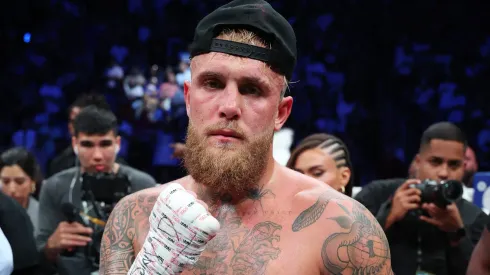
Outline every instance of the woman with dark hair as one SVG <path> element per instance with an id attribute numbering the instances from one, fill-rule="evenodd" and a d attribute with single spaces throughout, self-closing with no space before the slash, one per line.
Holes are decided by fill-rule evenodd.
<path id="1" fill-rule="evenodd" d="M 323 134 L 314 134 L 307 137 L 300 142 L 293 151 L 287 164 L 287 167 L 324 182 L 340 192 L 344 193 L 348 196 L 352 196 L 352 181 L 353 183 L 352 166 L 348 150 L 343 141 L 333 135 Z"/>
<path id="2" fill-rule="evenodd" d="M 27 212 L 31 220 L 36 233 L 37 232 L 38 218 L 38 201 L 31 196 L 36 190 L 36 185 L 41 179 L 40 167 L 34 155 L 26 149 L 19 147 L 11 148 L 0 155 L 0 187 L 2 192 L 16 200 Z"/>

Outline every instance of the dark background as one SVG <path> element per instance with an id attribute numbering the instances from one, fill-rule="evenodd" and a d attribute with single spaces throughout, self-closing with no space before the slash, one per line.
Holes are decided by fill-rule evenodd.
<path id="1" fill-rule="evenodd" d="M 293 1 L 270 1 L 273 6 L 289 20 L 295 29 L 298 41 L 298 64 L 291 89 L 295 102 L 292 116 L 286 125 L 295 130 L 295 141 L 315 132 L 330 132 L 344 139 L 351 152 L 358 186 L 374 179 L 406 175 L 409 164 L 416 152 L 422 131 L 432 123 L 443 120 L 455 122 L 467 133 L 471 146 L 475 148 L 481 170 L 490 170 L 490 128 L 489 109 L 490 67 L 490 1 L 413 1 L 297 0 Z M 3 1 L 0 11 L 1 20 L 0 41 L 1 88 L 0 145 L 2 150 L 15 145 L 23 145 L 34 151 L 44 167 L 54 155 L 69 144 L 66 109 L 78 94 L 89 92 L 105 93 L 121 121 L 123 132 L 125 147 L 122 153 L 130 165 L 152 172 L 154 149 L 150 146 L 155 140 L 147 138 L 149 132 L 158 131 L 160 124 L 136 121 L 123 91 L 106 87 L 105 71 L 115 58 L 110 49 L 128 53 L 117 61 L 128 72 L 137 66 L 147 75 L 152 64 L 178 66 L 180 52 L 186 50 L 198 21 L 209 12 L 228 1 L 212 0 L 167 1 L 163 0 L 106 0 L 100 1 L 32 0 Z"/>

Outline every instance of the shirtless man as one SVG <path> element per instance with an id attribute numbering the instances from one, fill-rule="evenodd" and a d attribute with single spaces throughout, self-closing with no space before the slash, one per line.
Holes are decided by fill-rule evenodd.
<path id="1" fill-rule="evenodd" d="M 296 62 L 296 38 L 291 25 L 264 0 L 236 0 L 214 11 L 198 24 L 191 52 L 192 79 L 184 87 L 189 123 L 184 162 L 190 176 L 176 181 L 197 198 L 219 222 L 220 228 L 217 234 L 207 245 L 194 264 L 183 266 L 181 271 L 158 271 L 159 274 L 265 274 L 392 274 L 389 246 L 382 229 L 370 212 L 358 203 L 321 182 L 284 167 L 275 162 L 272 156 L 273 133 L 281 128 L 290 114 L 293 99 L 284 95 Z M 158 235 L 159 226 L 152 223 L 159 215 L 170 222 L 169 211 L 160 214 L 161 201 L 166 204 L 168 184 L 129 195 L 123 199 L 114 210 L 106 226 L 101 251 L 101 274 L 130 274 L 157 274 L 157 269 L 147 270 L 151 264 L 160 264 L 167 261 L 160 253 L 151 250 L 163 246 L 170 251 L 167 237 L 151 238 L 146 236 Z M 176 243 L 177 236 L 170 243 Z M 176 232 L 181 229 L 169 228 Z"/>

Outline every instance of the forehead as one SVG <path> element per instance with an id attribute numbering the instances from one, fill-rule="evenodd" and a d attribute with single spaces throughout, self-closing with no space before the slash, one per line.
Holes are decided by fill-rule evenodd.
<path id="1" fill-rule="evenodd" d="M 24 175 L 25 175 L 24 171 L 22 170 L 20 166 L 16 165 L 12 165 L 14 166 L 7 166 L 3 167 L 0 173 L 2 177 L 6 177 L 19 176 L 20 173 L 22 177 Z"/>
<path id="2" fill-rule="evenodd" d="M 450 141 L 434 139 L 430 142 L 430 146 L 426 150 L 426 155 L 434 157 L 439 157 L 444 159 L 457 160 L 463 160 L 465 152 L 464 151 L 464 146 L 462 143 L 454 141 Z"/>
<path id="3" fill-rule="evenodd" d="M 308 169 L 314 166 L 320 166 L 328 168 L 335 167 L 335 162 L 331 156 L 325 152 L 318 148 L 310 149 L 303 152 L 297 157 L 295 165 L 297 169 Z"/>
<path id="4" fill-rule="evenodd" d="M 104 135 L 88 135 L 84 133 L 79 133 L 78 137 L 77 137 L 79 141 L 93 142 L 96 143 L 101 141 L 114 140 L 115 138 L 114 132 L 112 131 L 111 131 Z"/>
<path id="5" fill-rule="evenodd" d="M 258 60 L 234 56 L 222 53 L 216 53 L 211 53 L 205 54 L 194 57 L 191 62 L 191 66 L 192 78 L 198 78 L 203 74 L 210 72 L 218 73 L 228 78 L 238 79 L 245 78 L 255 78 L 268 85 L 273 89 L 281 90 L 283 85 L 284 77 L 274 71 L 265 63 Z"/>

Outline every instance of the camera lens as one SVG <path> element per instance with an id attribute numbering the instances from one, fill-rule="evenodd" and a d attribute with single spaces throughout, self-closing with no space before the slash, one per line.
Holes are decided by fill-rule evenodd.
<path id="1" fill-rule="evenodd" d="M 451 201 L 455 201 L 462 197 L 463 191 L 462 185 L 460 182 L 456 181 L 446 181 L 448 182 L 443 183 L 443 193 L 445 198 Z"/>

